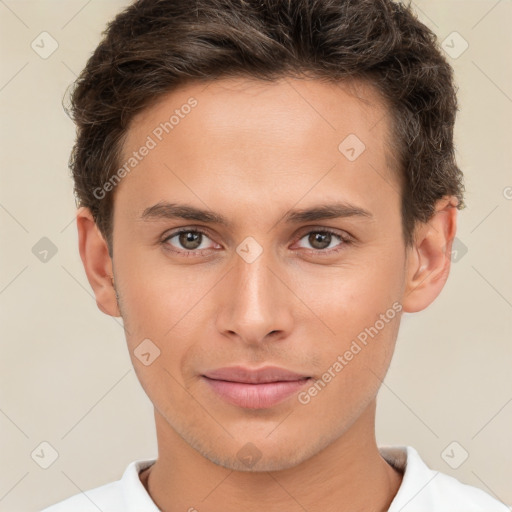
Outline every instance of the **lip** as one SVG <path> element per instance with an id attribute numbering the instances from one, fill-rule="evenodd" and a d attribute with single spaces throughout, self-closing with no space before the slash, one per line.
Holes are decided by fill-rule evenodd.
<path id="1" fill-rule="evenodd" d="M 206 372 L 202 375 L 203 379 L 216 394 L 231 404 L 250 409 L 263 409 L 272 407 L 280 403 L 296 393 L 310 381 L 311 377 L 306 375 L 300 374 L 281 368 L 271 366 L 253 370 L 238 366 L 222 368 Z"/>
<path id="2" fill-rule="evenodd" d="M 257 384 L 284 381 L 295 381 L 309 377 L 308 375 L 300 374 L 275 366 L 268 366 L 257 369 L 250 369 L 239 366 L 221 368 L 204 372 L 204 376 L 211 379 L 242 383 Z"/>

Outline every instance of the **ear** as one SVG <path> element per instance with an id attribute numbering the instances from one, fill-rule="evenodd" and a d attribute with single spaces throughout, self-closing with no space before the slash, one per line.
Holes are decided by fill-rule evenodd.
<path id="1" fill-rule="evenodd" d="M 95 222 L 91 212 L 88 208 L 82 207 L 78 209 L 76 217 L 79 242 L 79 250 L 81 259 L 89 282 L 94 292 L 98 308 L 104 313 L 111 316 L 117 317 L 121 316 L 113 283 L 113 269 L 112 260 L 108 251 L 108 246 Z"/>
<path id="2" fill-rule="evenodd" d="M 417 312 L 422 310 L 432 303 L 442 290 L 449 275 L 451 260 L 451 249 L 457 226 L 457 197 L 449 196 L 437 201 L 435 212 L 427 223 L 420 223 L 415 231 L 414 244 L 407 249 L 406 278 L 406 284 L 402 304 L 404 312 Z"/>

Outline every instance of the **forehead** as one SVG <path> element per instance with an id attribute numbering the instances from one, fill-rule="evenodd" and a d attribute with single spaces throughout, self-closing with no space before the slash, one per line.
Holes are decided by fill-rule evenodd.
<path id="1" fill-rule="evenodd" d="M 381 98 L 372 86 L 359 82 L 335 83 L 309 79 L 285 78 L 271 82 L 245 78 L 231 78 L 204 83 L 190 83 L 170 92 L 133 118 L 127 131 L 121 159 L 123 165 L 143 146 L 152 146 L 117 187 L 116 195 L 124 188 L 132 195 L 131 204 L 140 210 L 148 206 L 147 202 L 162 200 L 162 187 L 169 183 L 168 194 L 179 189 L 191 196 L 207 196 L 212 200 L 222 200 L 222 194 L 246 193 L 247 197 L 279 192 L 290 197 L 301 195 L 305 186 L 311 187 L 329 173 L 322 185 L 329 188 L 329 180 L 342 178 L 341 185 L 360 195 L 373 189 L 377 195 L 382 188 L 382 180 L 396 183 L 396 170 L 392 169 L 389 144 L 389 115 Z"/>
<path id="2" fill-rule="evenodd" d="M 368 132 L 379 126 L 372 138 L 377 137 L 388 128 L 388 113 L 381 96 L 373 86 L 361 81 L 330 82 L 312 79 L 284 77 L 273 81 L 265 81 L 252 78 L 239 77 L 221 79 L 204 83 L 194 82 L 183 85 L 159 98 L 156 103 L 147 108 L 133 118 L 128 128 L 124 149 L 129 149 L 150 131 L 157 138 L 167 135 L 172 131 L 174 136 L 195 131 L 196 138 L 202 133 L 218 136 L 219 140 L 235 132 L 248 132 L 276 134 L 282 139 L 288 137 L 296 142 L 300 137 L 324 134 L 342 136 L 344 131 L 352 130 L 361 139 L 370 139 Z M 170 122 L 170 130 L 159 130 L 159 124 Z M 200 119 L 200 127 L 194 121 Z M 184 123 L 187 117 L 193 119 Z M 195 106 L 190 108 L 192 102 Z"/>

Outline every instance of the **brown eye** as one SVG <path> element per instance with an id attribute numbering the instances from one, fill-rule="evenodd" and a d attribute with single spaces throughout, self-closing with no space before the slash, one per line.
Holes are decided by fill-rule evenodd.
<path id="1" fill-rule="evenodd" d="M 312 231 L 308 233 L 299 240 L 299 244 L 306 240 L 307 246 L 302 245 L 303 248 L 315 251 L 329 253 L 333 250 L 334 251 L 340 249 L 345 245 L 349 243 L 349 240 L 337 233 L 324 230 L 318 230 L 316 231 Z"/>
<path id="2" fill-rule="evenodd" d="M 161 242 L 167 245 L 175 252 L 185 253 L 200 250 L 212 249 L 215 244 L 206 234 L 201 231 L 193 229 L 181 229 L 183 230 L 172 233 Z"/>
<path id="3" fill-rule="evenodd" d="M 314 232 L 309 234 L 308 241 L 314 249 L 326 249 L 330 245 L 332 237 L 331 233 L 318 232 Z"/>
<path id="4" fill-rule="evenodd" d="M 179 234 L 179 242 L 182 247 L 190 250 L 194 250 L 198 248 L 201 244 L 202 238 L 202 233 L 189 231 L 190 232 L 183 232 Z"/>

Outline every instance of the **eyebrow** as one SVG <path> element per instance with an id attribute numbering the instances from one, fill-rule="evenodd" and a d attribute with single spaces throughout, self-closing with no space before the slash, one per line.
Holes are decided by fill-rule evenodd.
<path id="1" fill-rule="evenodd" d="M 139 219 L 143 221 L 181 219 L 196 221 L 206 223 L 217 224 L 229 227 L 233 224 L 228 219 L 221 215 L 212 211 L 198 208 L 192 206 L 162 201 L 144 210 Z M 328 204 L 318 205 L 309 208 L 292 210 L 288 211 L 283 217 L 283 221 L 289 224 L 340 218 L 351 217 L 361 218 L 370 220 L 374 218 L 371 212 L 355 205 L 344 202 L 337 202 Z"/>

